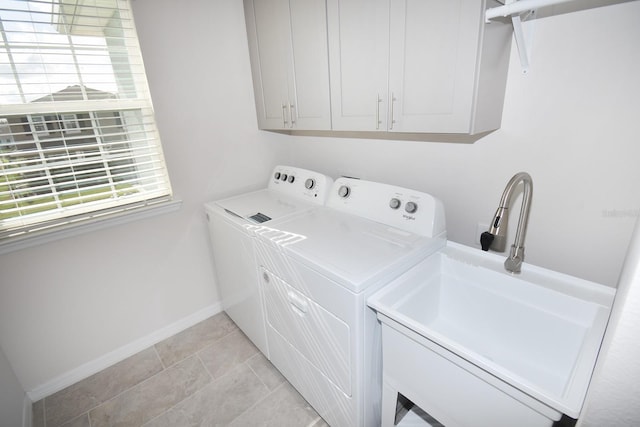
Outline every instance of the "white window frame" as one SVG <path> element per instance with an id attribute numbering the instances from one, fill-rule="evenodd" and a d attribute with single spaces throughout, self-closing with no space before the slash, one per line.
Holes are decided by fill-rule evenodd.
<path id="1" fill-rule="evenodd" d="M 19 21 L 5 10 L 0 6 L 0 49 L 5 48 L 11 63 L 0 76 L 0 84 L 6 86 L 12 75 L 16 85 L 15 90 L 0 93 L 19 93 L 23 102 L 3 102 L 0 94 L 0 118 L 15 117 L 13 121 L 6 119 L 2 128 L 10 133 L 2 139 L 12 140 L 17 148 L 10 154 L 6 145 L 0 148 L 1 159 L 0 178 L 0 254 L 51 240 L 178 209 L 182 202 L 174 199 L 153 115 L 153 109 L 134 25 L 130 0 L 53 0 L 48 11 L 30 14 L 35 21 L 50 13 L 51 19 L 34 22 L 34 32 L 42 25 L 54 26 L 57 39 L 69 40 L 68 47 L 80 84 L 70 81 L 65 88 L 33 93 L 40 88 L 31 81 L 21 74 L 19 59 L 12 58 L 21 54 L 40 43 L 41 37 L 26 44 L 17 38 L 11 39 L 10 31 L 22 32 L 5 28 Z M 94 65 L 89 62 L 82 64 L 78 58 L 95 56 L 96 50 L 85 46 L 91 37 L 103 38 L 117 89 L 112 95 L 91 85 L 102 82 L 99 78 L 92 80 L 91 70 L 84 84 L 85 71 Z M 20 207 L 19 202 L 42 193 L 41 199 L 55 197 L 55 203 L 47 201 L 47 210 L 33 214 L 34 209 Z M 83 188 L 111 188 L 112 197 L 106 198 Z M 99 122 L 111 120 L 102 113 L 116 113 L 122 125 L 108 124 L 103 126 Z M 14 192 L 9 185 L 2 186 L 3 182 L 15 182 L 16 193 L 25 187 L 30 191 L 7 199 L 7 194 Z M 36 170 L 47 174 L 29 178 L 25 173 Z M 58 77 L 43 75 L 41 81 L 52 82 Z M 70 195 L 75 202 L 71 203 L 60 195 L 76 191 Z M 35 6 L 46 5 L 47 0 L 32 0 Z M 26 5 L 31 12 L 31 0 L 26 0 L 15 7 Z M 82 114 L 82 122 L 88 133 L 81 128 L 78 114 Z M 47 121 L 47 117 L 57 118 L 57 125 Z M 40 153 L 40 161 L 32 156 L 35 152 Z M 11 217 L 8 211 L 19 212 Z M 27 88 L 23 88 L 22 77 Z M 108 179 L 109 184 L 100 183 Z M 13 203 L 16 207 L 6 208 Z"/>
<path id="2" fill-rule="evenodd" d="M 43 115 L 31 115 L 30 117 L 34 132 L 40 137 L 45 136 L 49 136 L 49 131 L 47 121 Z"/>
<path id="3" fill-rule="evenodd" d="M 60 115 L 60 120 L 65 133 L 66 134 L 77 134 L 81 133 L 81 131 L 77 116 L 76 114 L 72 113 L 64 113 Z"/>

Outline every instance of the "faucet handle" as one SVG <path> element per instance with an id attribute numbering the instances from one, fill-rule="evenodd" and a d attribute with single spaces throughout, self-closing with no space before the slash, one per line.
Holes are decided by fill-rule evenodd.
<path id="1" fill-rule="evenodd" d="M 509 257 L 505 259 L 504 265 L 505 269 L 509 272 L 516 274 L 520 273 L 521 271 L 522 260 L 518 257 Z"/>
<path id="2" fill-rule="evenodd" d="M 517 247 L 512 244 L 510 254 L 506 259 L 504 263 L 505 269 L 510 272 L 516 274 L 520 273 L 522 264 L 524 260 L 524 247 Z"/>

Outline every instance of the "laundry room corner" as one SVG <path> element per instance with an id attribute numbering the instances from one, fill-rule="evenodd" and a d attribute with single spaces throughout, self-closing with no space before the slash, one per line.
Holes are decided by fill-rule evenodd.
<path id="1" fill-rule="evenodd" d="M 186 327 L 221 310 L 203 206 L 204 202 L 239 192 L 259 188 L 274 165 L 288 157 L 287 146 L 282 135 L 266 134 L 257 130 L 242 4 L 235 2 L 190 1 L 185 7 L 182 2 L 137 0 L 132 4 L 158 126 L 175 198 L 181 201 L 180 210 L 34 246 L 0 256 L 0 344 L 22 387 L 37 399 L 128 356 L 153 340 Z"/>

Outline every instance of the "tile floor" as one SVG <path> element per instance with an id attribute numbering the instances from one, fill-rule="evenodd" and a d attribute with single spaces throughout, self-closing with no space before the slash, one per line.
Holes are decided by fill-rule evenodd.
<path id="1" fill-rule="evenodd" d="M 149 427 L 218 426 L 328 427 L 325 422 L 242 333 L 225 313 L 220 313 L 107 369 L 33 404 L 33 427 L 89 427 L 142 426 Z"/>

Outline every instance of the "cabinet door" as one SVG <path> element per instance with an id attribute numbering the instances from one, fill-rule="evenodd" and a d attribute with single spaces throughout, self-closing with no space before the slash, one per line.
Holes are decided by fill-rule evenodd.
<path id="1" fill-rule="evenodd" d="M 245 12 L 259 129 L 331 129 L 330 115 L 329 84 L 325 0 L 245 0 Z"/>
<path id="2" fill-rule="evenodd" d="M 289 91 L 289 108 L 294 121 L 292 128 L 304 130 L 331 130 L 331 123 L 327 36 L 326 0 L 290 0 L 289 2 L 291 38 L 290 36 L 291 68 Z"/>
<path id="3" fill-rule="evenodd" d="M 391 99 L 389 114 L 392 121 L 388 130 L 405 132 L 456 133 L 469 133 L 471 124 L 477 62 L 477 52 L 484 1 L 472 0 L 392 0 L 390 11 L 390 73 L 389 88 Z"/>
<path id="4" fill-rule="evenodd" d="M 258 124 L 260 129 L 290 129 L 290 123 L 287 111 L 289 100 L 288 95 L 289 55 L 290 48 L 288 0 L 245 0 L 245 13 L 254 87 Z"/>
<path id="5" fill-rule="evenodd" d="M 330 62 L 332 122 L 334 130 L 387 130 L 388 90 L 389 8 L 389 0 L 328 0 L 327 4 L 329 33 L 329 48 Z"/>

